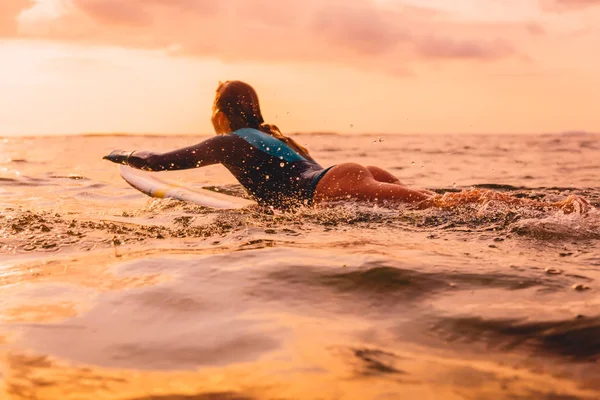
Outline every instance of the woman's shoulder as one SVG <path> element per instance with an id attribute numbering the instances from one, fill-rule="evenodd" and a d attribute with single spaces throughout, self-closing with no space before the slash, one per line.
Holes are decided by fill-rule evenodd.
<path id="1" fill-rule="evenodd" d="M 273 157 L 286 160 L 289 162 L 304 160 L 305 159 L 285 142 L 275 137 L 257 129 L 249 128 L 243 128 L 230 133 L 232 135 L 242 139 L 251 146 Z"/>
<path id="2" fill-rule="evenodd" d="M 264 136 L 262 135 L 270 136 L 258 129 L 246 127 L 247 128 L 242 128 L 232 132 L 229 134 L 232 135 L 241 137 Z"/>
<path id="3" fill-rule="evenodd" d="M 258 129 L 252 128 L 242 128 L 237 130 L 230 133 L 229 135 L 238 138 L 240 138 L 247 142 L 251 144 L 263 144 L 263 143 L 272 145 L 276 144 L 280 141 L 272 136 Z"/>

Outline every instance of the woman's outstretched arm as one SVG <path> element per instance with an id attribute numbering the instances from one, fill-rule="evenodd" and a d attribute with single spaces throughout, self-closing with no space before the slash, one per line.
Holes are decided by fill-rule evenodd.
<path id="1" fill-rule="evenodd" d="M 220 163 L 228 163 L 236 151 L 236 137 L 231 135 L 221 135 L 206 140 L 196 145 L 187 147 L 164 153 L 155 153 L 147 151 L 128 151 L 116 150 L 102 158 L 116 163 L 130 166 L 136 168 L 149 171 L 155 171 L 178 170 L 195 168 Z"/>

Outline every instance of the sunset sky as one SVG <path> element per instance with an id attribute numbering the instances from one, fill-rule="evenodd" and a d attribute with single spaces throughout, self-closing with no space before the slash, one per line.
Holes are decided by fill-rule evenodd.
<path id="1" fill-rule="evenodd" d="M 209 133 L 211 106 L 218 80 L 244 79 L 257 89 L 267 122 L 278 124 L 284 132 L 319 131 L 390 133 L 530 133 L 576 130 L 600 132 L 600 0 L 146 0 L 0 0 L 0 135 L 100 132 L 165 133 Z"/>

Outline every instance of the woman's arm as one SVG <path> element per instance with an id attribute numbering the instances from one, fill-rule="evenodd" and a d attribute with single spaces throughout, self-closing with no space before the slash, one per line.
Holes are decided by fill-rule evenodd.
<path id="1" fill-rule="evenodd" d="M 226 163 L 231 159 L 235 152 L 236 137 L 232 135 L 221 135 L 206 140 L 196 145 L 164 153 L 156 153 L 145 151 L 135 151 L 131 152 L 118 150 L 114 151 L 103 158 L 113 162 L 144 170 L 152 171 L 178 170 L 195 168 L 220 163 Z"/>

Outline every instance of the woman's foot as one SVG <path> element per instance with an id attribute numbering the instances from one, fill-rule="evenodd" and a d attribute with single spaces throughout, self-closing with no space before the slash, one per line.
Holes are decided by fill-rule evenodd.
<path id="1" fill-rule="evenodd" d="M 554 203 L 553 205 L 561 210 L 565 214 L 570 214 L 576 212 L 579 214 L 585 214 L 594 207 L 584 198 L 580 196 L 574 195 L 570 195 L 568 198 L 562 201 Z"/>

